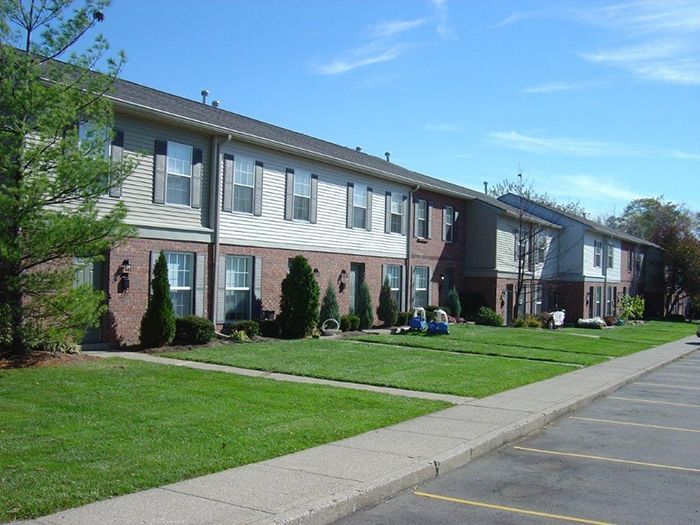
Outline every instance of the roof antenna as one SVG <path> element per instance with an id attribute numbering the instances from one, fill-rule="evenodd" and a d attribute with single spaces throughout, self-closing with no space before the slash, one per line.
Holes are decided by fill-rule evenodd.
<path id="1" fill-rule="evenodd" d="M 206 104 L 207 100 L 207 98 L 209 95 L 209 91 L 205 89 L 204 89 L 201 91 L 202 101 L 203 104 Z"/>
<path id="2" fill-rule="evenodd" d="M 484 194 L 487 194 L 488 196 L 488 181 L 484 181 L 483 183 L 484 187 Z"/>
<path id="3" fill-rule="evenodd" d="M 390 162 L 390 152 L 385 152 L 386 161 L 389 162 Z"/>

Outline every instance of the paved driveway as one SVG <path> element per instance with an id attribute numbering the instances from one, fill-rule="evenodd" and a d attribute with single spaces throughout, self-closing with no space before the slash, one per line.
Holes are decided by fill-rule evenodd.
<path id="1" fill-rule="evenodd" d="M 339 522 L 346 525 L 355 524 L 517 524 L 569 522 L 574 523 L 675 524 L 700 523 L 700 352 L 696 351 L 688 356 L 646 376 L 577 412 L 563 418 L 539 433 L 503 448 L 458 470 L 436 479 L 373 508 L 355 514 Z"/>

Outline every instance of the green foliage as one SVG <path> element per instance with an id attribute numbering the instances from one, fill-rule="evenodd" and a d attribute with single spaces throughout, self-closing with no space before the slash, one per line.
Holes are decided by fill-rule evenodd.
<path id="1" fill-rule="evenodd" d="M 522 318 L 518 318 L 513 321 L 512 326 L 516 328 L 523 328 L 527 326 L 526 320 Z"/>
<path id="2" fill-rule="evenodd" d="M 288 275 L 282 282 L 281 311 L 278 318 L 282 336 L 286 338 L 301 338 L 311 335 L 313 328 L 317 326 L 319 315 L 319 287 L 312 270 L 305 257 L 300 255 L 292 259 Z"/>
<path id="3" fill-rule="evenodd" d="M 236 331 L 244 331 L 249 338 L 252 338 L 260 334 L 260 326 L 258 322 L 253 320 L 240 320 L 224 324 L 223 333 L 227 334 L 231 334 Z"/>
<path id="4" fill-rule="evenodd" d="M 379 302 L 377 309 L 377 316 L 383 322 L 385 326 L 393 326 L 397 323 L 398 315 L 398 306 L 393 298 L 391 294 L 390 284 L 388 278 L 385 278 L 384 282 L 380 291 Z"/>
<path id="5" fill-rule="evenodd" d="M 360 319 L 358 315 L 352 314 L 341 316 L 340 323 L 340 329 L 345 332 L 350 331 L 355 331 L 359 329 L 360 325 Z"/>
<path id="6" fill-rule="evenodd" d="M 250 338 L 247 333 L 243 330 L 234 330 L 231 334 L 231 340 L 235 341 L 236 342 L 250 342 Z"/>
<path id="7" fill-rule="evenodd" d="M 268 319 L 260 322 L 259 326 L 260 330 L 260 335 L 265 337 L 276 338 L 280 338 L 280 329 L 278 321 L 275 319 Z"/>
<path id="8" fill-rule="evenodd" d="M 434 314 L 435 310 L 439 309 L 440 307 L 436 305 L 428 305 L 423 308 L 425 308 L 426 316 L 426 320 L 429 321 L 434 319 Z"/>
<path id="9" fill-rule="evenodd" d="M 99 35 L 90 46 L 80 45 L 81 53 L 70 52 L 72 47 L 103 18 L 102 12 L 109 2 L 98 0 L 89 0 L 76 4 L 59 0 L 37 3 L 30 9 L 25 2 L 0 2 L 0 169 L 0 218 L 0 302 L 9 308 L 12 350 L 24 352 L 47 341 L 54 343 L 78 341 L 88 326 L 96 326 L 103 311 L 103 294 L 88 287 L 74 288 L 72 266 L 74 258 L 96 259 L 116 243 L 135 232 L 123 223 L 127 208 L 119 201 L 108 212 L 98 213 L 97 202 L 111 186 L 119 184 L 133 169 L 133 161 L 112 162 L 104 157 L 105 143 L 111 139 L 113 122 L 111 102 L 105 96 L 124 59 L 105 60 L 108 43 Z M 97 63 L 107 63 L 106 75 L 86 74 L 83 68 L 91 68 Z M 89 122 L 92 130 L 80 140 L 78 126 Z M 66 64 L 51 59 L 64 59 Z"/>
<path id="10" fill-rule="evenodd" d="M 321 307 L 319 319 L 319 326 L 328 319 L 334 319 L 339 322 L 340 318 L 340 312 L 335 291 L 333 284 L 329 281 L 323 297 Z"/>
<path id="11" fill-rule="evenodd" d="M 163 252 L 161 252 L 154 267 L 151 286 L 152 290 L 147 309 L 141 321 L 140 342 L 145 348 L 158 347 L 170 344 L 175 336 L 175 316 L 171 299 L 166 258 Z"/>
<path id="12" fill-rule="evenodd" d="M 542 328 L 542 324 L 540 320 L 537 316 L 532 315 L 528 315 L 525 320 L 526 324 L 527 327 L 532 328 Z"/>
<path id="13" fill-rule="evenodd" d="M 638 320 L 643 318 L 645 307 L 645 299 L 641 296 L 631 296 L 627 294 L 622 297 L 620 301 L 621 313 L 621 318 L 627 320 Z"/>
<path id="14" fill-rule="evenodd" d="M 460 317 L 462 309 L 459 294 L 454 286 L 449 292 L 446 298 L 445 305 L 447 309 L 449 315 L 456 317 Z"/>
<path id="15" fill-rule="evenodd" d="M 397 316 L 397 325 L 399 326 L 403 326 L 408 325 L 408 323 L 411 317 L 412 313 L 413 312 L 399 312 Z"/>
<path id="16" fill-rule="evenodd" d="M 484 306 L 480 308 L 477 312 L 475 321 L 477 325 L 496 326 L 503 326 L 503 318 L 492 309 Z"/>
<path id="17" fill-rule="evenodd" d="M 356 314 L 360 318 L 359 328 L 364 330 L 372 327 L 374 319 L 372 302 L 369 288 L 365 281 L 360 286 L 358 292 L 358 297 L 357 302 L 358 306 Z"/>
<path id="18" fill-rule="evenodd" d="M 193 315 L 180 317 L 175 320 L 175 340 L 180 343 L 187 344 L 205 344 L 211 341 L 215 334 L 215 327 L 213 322 L 207 318 Z"/>

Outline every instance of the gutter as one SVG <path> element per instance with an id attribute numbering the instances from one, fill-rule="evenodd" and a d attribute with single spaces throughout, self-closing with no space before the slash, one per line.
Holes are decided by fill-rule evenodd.
<path id="1" fill-rule="evenodd" d="M 213 245 L 212 256 L 213 262 L 210 266 L 213 270 L 213 275 L 210 281 L 212 284 L 212 290 L 210 296 L 210 307 L 209 317 L 216 326 L 217 296 L 218 284 L 218 271 L 220 244 L 220 216 L 221 216 L 219 175 L 221 171 L 220 166 L 220 156 L 219 152 L 220 146 L 231 141 L 232 136 L 228 134 L 224 137 L 212 136 L 211 141 L 210 176 L 210 218 L 213 214 L 214 229 L 213 227 Z"/>

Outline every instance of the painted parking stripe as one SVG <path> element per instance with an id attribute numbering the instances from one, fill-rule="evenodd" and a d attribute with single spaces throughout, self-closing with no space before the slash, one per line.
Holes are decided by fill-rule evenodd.
<path id="1" fill-rule="evenodd" d="M 651 400 L 639 398 L 632 398 L 613 396 L 608 396 L 607 400 L 608 399 L 620 400 L 624 401 L 633 402 L 656 404 L 675 406 L 695 408 L 700 408 L 700 405 L 696 404 L 681 403 L 675 402 L 664 401 L 656 400 Z"/>
<path id="2" fill-rule="evenodd" d="M 585 421 L 602 423 L 629 426 L 649 428 L 685 432 L 700 433 L 700 429 L 692 429 L 676 427 L 662 426 L 661 425 L 645 424 L 630 422 L 604 419 L 570 416 L 570 419 Z"/>
<path id="3" fill-rule="evenodd" d="M 700 390 L 700 387 L 694 387 L 684 386 L 669 384 L 659 383 L 641 382 L 637 382 L 633 384 L 640 385 L 657 387 L 666 388 L 671 388 L 689 390 Z"/>
<path id="4" fill-rule="evenodd" d="M 660 464 L 628 460 L 607 457 L 582 454 L 577 453 L 563 452 L 540 449 L 517 446 L 512 447 L 518 450 L 544 454 L 546 454 L 594 460 L 611 462 L 616 463 L 628 464 L 656 468 L 700 473 L 700 468 L 694 468 Z"/>
<path id="5" fill-rule="evenodd" d="M 450 497 L 436 494 L 414 491 L 413 494 L 418 496 L 470 506 L 489 509 L 533 516 L 577 523 L 596 525 L 612 525 L 611 523 L 569 516 L 553 514 L 520 508 L 498 505 L 476 501 Z"/>

